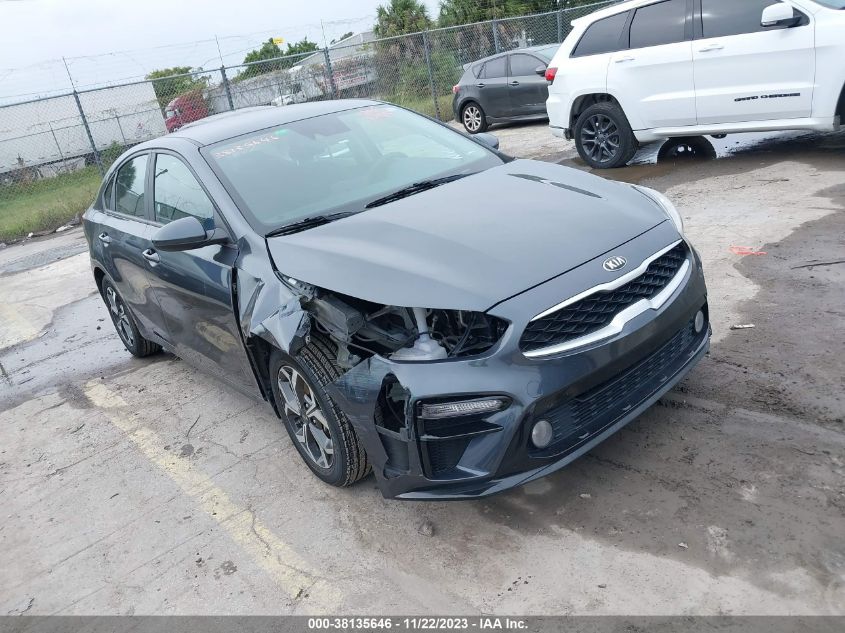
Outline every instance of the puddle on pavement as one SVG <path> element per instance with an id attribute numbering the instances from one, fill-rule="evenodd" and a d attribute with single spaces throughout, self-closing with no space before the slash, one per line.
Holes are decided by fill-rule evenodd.
<path id="1" fill-rule="evenodd" d="M 845 132 L 835 133 L 826 133 L 799 131 L 732 134 L 722 138 L 699 136 L 677 138 L 642 146 L 628 167 L 606 171 L 613 174 L 612 178 L 632 182 L 664 175 L 672 168 L 682 165 L 728 160 L 758 158 L 762 161 L 771 160 L 774 156 L 786 160 L 811 151 L 818 154 L 845 150 Z M 584 169 L 590 168 L 578 157 L 561 161 L 562 164 Z"/>

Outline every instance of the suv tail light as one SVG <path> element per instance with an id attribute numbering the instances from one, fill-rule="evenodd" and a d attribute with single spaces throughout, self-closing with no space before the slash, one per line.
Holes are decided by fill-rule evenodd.
<path id="1" fill-rule="evenodd" d="M 459 84 L 458 86 L 457 84 L 453 86 L 452 89 L 453 94 L 458 94 L 459 88 Z"/>
<path id="2" fill-rule="evenodd" d="M 547 67 L 545 74 L 545 79 L 550 83 L 552 83 L 556 77 L 557 69 L 556 67 Z"/>

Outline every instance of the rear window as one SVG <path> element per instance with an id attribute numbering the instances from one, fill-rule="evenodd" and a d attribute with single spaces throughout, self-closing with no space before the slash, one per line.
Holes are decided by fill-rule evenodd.
<path id="1" fill-rule="evenodd" d="M 685 32 L 687 12 L 687 0 L 669 0 L 637 9 L 630 30 L 630 49 L 641 48 L 681 42 L 685 40 Z"/>
<path id="2" fill-rule="evenodd" d="M 588 27 L 571 56 L 576 57 L 593 55 L 618 51 L 622 48 L 620 44 L 623 30 L 628 18 L 628 11 L 599 20 Z"/>

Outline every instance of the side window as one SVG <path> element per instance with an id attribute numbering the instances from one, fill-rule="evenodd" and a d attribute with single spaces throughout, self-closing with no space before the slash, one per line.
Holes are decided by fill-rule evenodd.
<path id="1" fill-rule="evenodd" d="M 173 156 L 166 154 L 157 154 L 156 159 L 154 185 L 154 203 L 155 221 L 165 224 L 178 219 L 190 216 L 196 217 L 206 225 L 214 216 L 214 207 L 202 188 L 185 163 Z"/>
<path id="2" fill-rule="evenodd" d="M 507 76 L 507 56 L 503 56 L 498 58 L 493 59 L 486 62 L 482 74 L 484 79 L 490 79 L 503 78 Z"/>
<path id="3" fill-rule="evenodd" d="M 702 24 L 703 38 L 721 37 L 772 30 L 773 29 L 760 26 L 763 10 L 767 7 L 779 3 L 779 0 L 745 0 L 741 2 L 734 0 L 702 0 Z"/>
<path id="4" fill-rule="evenodd" d="M 114 209 L 113 204 L 113 200 L 114 184 L 115 180 L 114 177 L 111 177 L 103 193 L 102 204 L 102 208 L 106 210 L 113 211 Z"/>
<path id="5" fill-rule="evenodd" d="M 510 57 L 510 76 L 531 76 L 535 75 L 535 70 L 540 66 L 546 66 L 539 59 L 527 54 L 512 54 Z"/>
<path id="6" fill-rule="evenodd" d="M 617 51 L 621 49 L 620 42 L 623 30 L 628 18 L 628 12 L 623 12 L 597 21 L 588 27 L 572 54 L 573 58 Z"/>
<path id="7" fill-rule="evenodd" d="M 120 213 L 138 217 L 145 217 L 145 185 L 148 155 L 144 154 L 133 158 L 118 169 L 116 177 L 115 192 L 115 210 Z"/>
<path id="8" fill-rule="evenodd" d="M 669 0 L 637 9 L 630 28 L 630 49 L 641 48 L 685 41 L 685 28 L 687 12 L 687 0 Z"/>

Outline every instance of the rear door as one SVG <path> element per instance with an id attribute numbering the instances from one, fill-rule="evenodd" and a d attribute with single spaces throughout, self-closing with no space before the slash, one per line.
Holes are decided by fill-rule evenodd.
<path id="1" fill-rule="evenodd" d="M 102 263 L 124 301 L 129 307 L 145 336 L 162 339 L 165 332 L 162 313 L 156 301 L 146 273 L 148 263 L 143 254 L 152 247 L 151 236 L 155 229 L 148 217 L 149 153 L 144 151 L 124 161 L 113 174 L 104 192 L 103 211 L 91 219 L 95 222 L 93 241 L 97 259 Z"/>
<path id="2" fill-rule="evenodd" d="M 544 68 L 548 65 L 536 56 L 526 53 L 511 53 L 509 57 L 509 95 L 511 116 L 541 115 L 546 113 L 546 101 L 548 97 L 548 83 L 543 75 L 538 75 L 535 71 L 539 68 Z"/>
<path id="3" fill-rule="evenodd" d="M 790 28 L 761 26 L 762 13 L 766 6 L 777 4 L 777 0 L 696 0 L 698 7 L 696 40 L 693 48 L 698 124 L 709 124 L 811 117 L 815 72 L 814 28 L 810 17 L 793 7 L 796 16 L 801 16 L 799 24 Z"/>
<path id="4" fill-rule="evenodd" d="M 634 129 L 644 129 L 695 125 L 697 120 L 692 47 L 693 29 L 692 20 L 693 0 L 663 0 L 634 10 L 624 35 L 626 49 L 612 54 L 608 71 L 608 92 L 618 97 Z"/>
<path id="5" fill-rule="evenodd" d="M 245 352 L 235 316 L 232 289 L 234 276 L 233 266 L 239 250 L 233 245 L 213 245 L 192 250 L 175 252 L 154 251 L 154 261 L 149 262 L 148 274 L 165 317 L 167 336 L 177 355 L 231 383 L 250 389 L 254 388 L 254 377 Z M 155 223 L 160 226 L 187 216 L 197 217 L 209 231 L 216 226 L 225 225 L 218 211 L 192 170 L 182 158 L 174 153 L 161 151 L 155 153 L 152 183 L 152 204 Z"/>
<path id="6" fill-rule="evenodd" d="M 509 116 L 510 108 L 507 55 L 503 55 L 487 60 L 476 82 L 480 103 L 487 116 L 496 118 Z"/>

